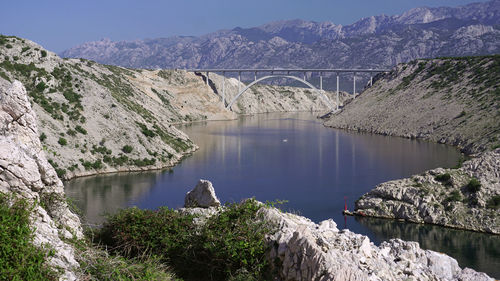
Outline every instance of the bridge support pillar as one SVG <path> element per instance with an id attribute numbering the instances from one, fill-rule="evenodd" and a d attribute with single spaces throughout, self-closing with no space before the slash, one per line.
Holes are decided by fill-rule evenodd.
<path id="1" fill-rule="evenodd" d="M 224 109 L 225 107 L 225 72 L 222 72 L 223 76 L 222 87 L 222 103 Z"/>
<path id="2" fill-rule="evenodd" d="M 373 77 L 374 76 L 370 75 L 370 88 L 373 84 Z"/>
<path id="3" fill-rule="evenodd" d="M 257 79 L 257 73 L 255 70 L 254 75 L 254 81 L 258 80 Z"/>
<path id="4" fill-rule="evenodd" d="M 320 71 L 320 89 L 321 93 L 323 90 L 322 83 L 323 85 L 322 80 L 322 74 Z"/>
<path id="5" fill-rule="evenodd" d="M 336 78 L 336 98 L 337 104 L 336 109 L 339 110 L 339 74 L 337 71 Z"/>
<path id="6" fill-rule="evenodd" d="M 353 76 L 353 95 L 355 99 L 356 96 L 356 74 L 354 71 Z"/>
<path id="7" fill-rule="evenodd" d="M 241 72 L 238 72 L 238 94 L 240 91 L 241 77 Z"/>
<path id="8" fill-rule="evenodd" d="M 206 84 L 208 87 L 209 83 L 209 72 L 206 72 Z"/>
<path id="9" fill-rule="evenodd" d="M 306 81 L 307 81 L 306 78 L 306 72 L 304 72 L 303 75 L 303 80 Z"/>

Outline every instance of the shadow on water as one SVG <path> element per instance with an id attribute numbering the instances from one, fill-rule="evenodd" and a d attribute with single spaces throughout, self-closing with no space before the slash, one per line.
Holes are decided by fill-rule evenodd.
<path id="1" fill-rule="evenodd" d="M 500 277 L 500 236 L 441 227 L 441 226 L 410 223 L 399 221 L 383 219 L 360 217 L 355 217 L 355 220 L 368 228 L 372 241 L 378 245 L 383 241 L 394 238 L 399 238 L 403 240 L 419 242 L 421 248 L 445 253 L 455 258 L 461 267 L 469 267 L 479 271 L 485 272 L 491 276 L 498 278 Z"/>

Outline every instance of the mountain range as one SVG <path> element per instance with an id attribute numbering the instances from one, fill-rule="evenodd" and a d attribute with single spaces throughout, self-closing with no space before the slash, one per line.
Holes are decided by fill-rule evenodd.
<path id="1" fill-rule="evenodd" d="M 500 0 L 494 0 L 457 7 L 421 8 L 412 9 L 402 14 L 393 16 L 381 15 L 364 18 L 350 25 L 338 25 L 331 22 L 316 22 L 297 19 L 273 22 L 256 27 L 224 30 L 196 37 L 186 36 L 130 41 L 112 41 L 108 39 L 85 43 L 62 52 L 61 57 L 84 58 L 107 64 L 136 68 L 244 68 L 271 68 L 275 67 L 290 68 L 296 67 L 307 68 L 376 68 L 389 67 L 418 58 L 430 58 L 444 56 L 458 56 L 496 54 L 500 53 Z"/>

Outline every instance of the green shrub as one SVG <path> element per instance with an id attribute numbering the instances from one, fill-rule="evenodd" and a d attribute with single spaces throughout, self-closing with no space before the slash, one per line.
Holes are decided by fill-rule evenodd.
<path id="1" fill-rule="evenodd" d="M 436 175 L 434 179 L 437 181 L 438 181 L 447 186 L 451 186 L 452 184 L 452 179 L 450 174 L 448 173 L 444 173 L 446 174 L 442 174 Z"/>
<path id="2" fill-rule="evenodd" d="M 141 128 L 141 132 L 146 136 L 149 137 L 155 137 L 156 135 L 153 131 L 148 129 L 147 126 L 141 123 L 137 122 L 137 125 Z"/>
<path id="3" fill-rule="evenodd" d="M 124 147 L 123 145 L 122 151 L 125 153 L 131 153 L 133 151 L 133 147 L 129 145 L 125 145 Z"/>
<path id="4" fill-rule="evenodd" d="M 487 201 L 487 208 L 495 209 L 495 210 L 500 208 L 500 195 L 495 195 L 497 196 L 494 196 Z"/>
<path id="5" fill-rule="evenodd" d="M 57 174 L 58 177 L 61 178 L 66 174 L 66 170 L 63 168 L 56 168 L 55 170 Z"/>
<path id="6" fill-rule="evenodd" d="M 88 134 L 87 133 L 86 129 L 85 129 L 79 125 L 78 124 L 75 128 L 76 131 L 84 135 Z"/>
<path id="7" fill-rule="evenodd" d="M 35 88 L 40 92 L 42 92 L 48 87 L 43 81 L 39 83 L 38 83 Z"/>
<path id="8" fill-rule="evenodd" d="M 75 130 L 69 129 L 66 133 L 71 136 L 76 136 L 77 132 Z"/>
<path id="9" fill-rule="evenodd" d="M 47 137 L 45 133 L 42 132 L 42 133 L 39 138 L 42 143 L 45 139 L 46 140 Z"/>
<path id="10" fill-rule="evenodd" d="M 97 169 L 95 170 L 103 168 L 103 164 L 102 164 L 101 160 L 97 159 L 99 160 L 97 160 L 93 163 L 92 164 L 92 168 Z"/>
<path id="11" fill-rule="evenodd" d="M 127 257 L 140 257 L 146 255 L 155 255 L 161 258 L 162 262 L 166 263 L 182 278 L 198 280 L 227 280 L 231 277 L 245 277 L 249 280 L 268 280 L 269 266 L 265 257 L 268 247 L 265 239 L 265 235 L 273 232 L 273 227 L 257 219 L 257 211 L 262 207 L 257 201 L 251 199 L 241 204 L 228 204 L 224 210 L 208 219 L 204 225 L 198 227 L 194 222 L 195 215 L 182 214 L 167 208 L 161 208 L 155 211 L 133 208 L 120 211 L 117 215 L 111 216 L 97 235 L 97 241 Z"/>
<path id="12" fill-rule="evenodd" d="M 6 47 L 8 49 L 10 49 L 14 47 L 10 44 L 7 44 Z"/>
<path id="13" fill-rule="evenodd" d="M 67 90 L 63 92 L 63 96 L 71 103 L 75 103 L 79 104 L 82 96 L 81 95 L 76 93 L 71 90 Z"/>
<path id="14" fill-rule="evenodd" d="M 451 194 L 444 200 L 447 202 L 454 202 L 461 201 L 462 199 L 462 197 L 460 191 L 456 190 L 452 191 L 454 192 L 449 193 Z"/>
<path id="15" fill-rule="evenodd" d="M 475 178 L 472 178 L 469 182 L 466 187 L 469 192 L 473 192 L 474 193 L 480 190 L 481 186 L 481 184 L 479 180 Z"/>
<path id="16" fill-rule="evenodd" d="M 132 164 L 136 166 L 141 167 L 153 165 L 156 163 L 156 159 L 155 158 L 147 159 L 149 158 L 145 158 L 141 159 L 133 159 L 129 162 Z"/>
<path id="17" fill-rule="evenodd" d="M 47 52 L 45 50 L 41 50 L 41 57 L 46 57 L 47 56 Z"/>
<path id="18" fill-rule="evenodd" d="M 33 235 L 34 231 L 30 226 L 30 211 L 32 208 L 26 201 L 20 200 L 16 200 L 11 206 L 6 195 L 0 193 L 0 279 L 5 280 L 58 280 L 58 274 L 46 264 L 47 257 L 53 256 L 53 252 L 47 249 L 39 248 L 33 245 Z"/>
<path id="19" fill-rule="evenodd" d="M 67 145 L 67 140 L 64 138 L 60 137 L 58 141 L 59 144 L 63 146 L 66 145 Z"/>
<path id="20" fill-rule="evenodd" d="M 108 149 L 107 147 L 103 145 L 99 146 L 93 145 L 93 147 L 91 151 L 92 154 L 99 153 L 105 155 L 110 155 L 112 154 L 112 150 Z"/>

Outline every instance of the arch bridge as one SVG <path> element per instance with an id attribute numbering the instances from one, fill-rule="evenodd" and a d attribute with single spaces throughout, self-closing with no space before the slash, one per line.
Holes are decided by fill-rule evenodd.
<path id="1" fill-rule="evenodd" d="M 206 84 L 209 85 L 209 77 L 210 73 L 221 73 L 223 77 L 222 88 L 222 99 L 223 107 L 231 110 L 231 107 L 241 95 L 254 85 L 264 80 L 278 77 L 293 79 L 304 84 L 310 88 L 320 96 L 331 111 L 335 111 L 339 110 L 339 77 L 340 73 L 353 73 L 353 96 L 356 97 L 356 73 L 370 73 L 370 87 L 373 83 L 373 73 L 379 73 L 388 72 L 391 70 L 385 69 L 191 69 L 187 72 L 206 73 Z M 323 88 L 323 77 L 324 73 L 336 73 L 336 105 L 335 107 L 324 93 Z M 238 73 L 238 92 L 231 101 L 226 104 L 225 91 L 225 85 L 226 73 Z M 241 73 L 254 73 L 254 80 L 242 89 L 241 88 Z M 307 73 L 318 73 L 320 78 L 319 89 L 307 81 Z M 264 74 L 264 76 L 258 78 L 258 74 Z M 298 75 L 303 74 L 302 78 Z"/>

